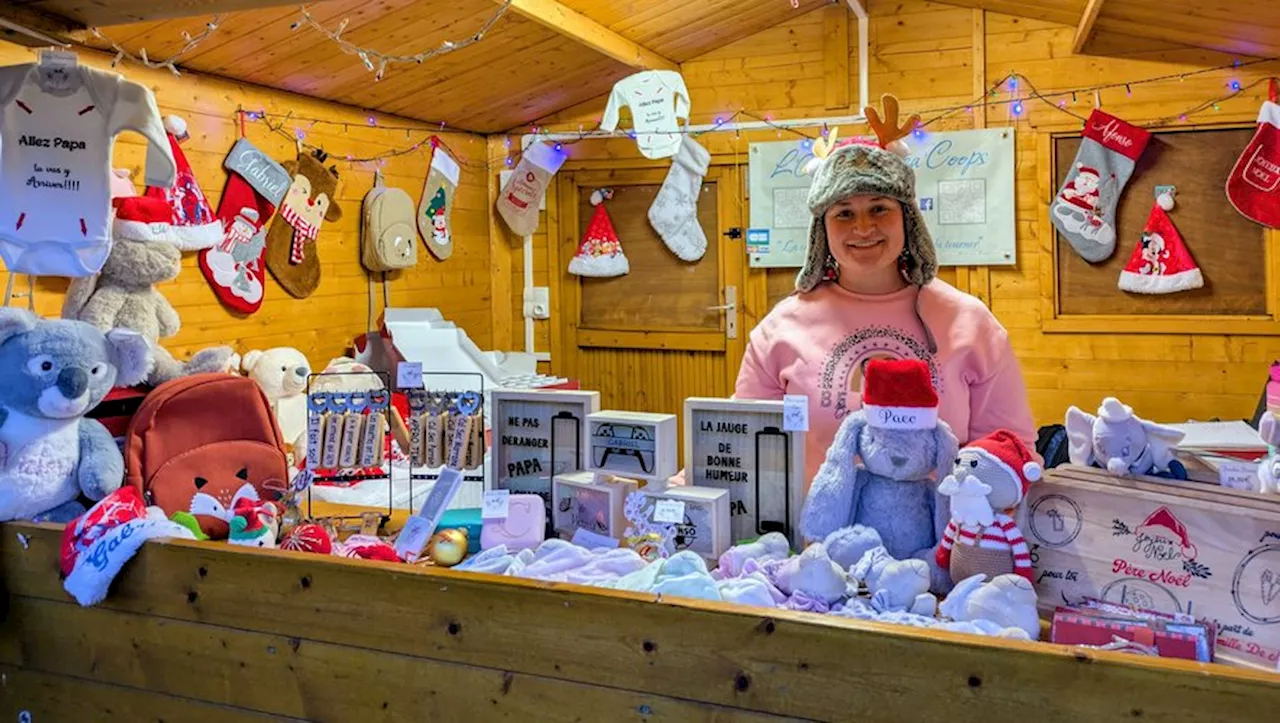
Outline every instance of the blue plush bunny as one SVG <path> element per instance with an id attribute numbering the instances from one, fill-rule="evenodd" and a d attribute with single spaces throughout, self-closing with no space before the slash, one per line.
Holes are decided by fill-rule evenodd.
<path id="1" fill-rule="evenodd" d="M 23 309 L 0 307 L 0 522 L 24 518 L 65 523 L 86 510 L 77 499 L 82 495 L 98 501 L 123 484 L 123 457 L 112 436 L 99 421 L 83 418 L 117 384 L 128 386 L 140 383 L 150 371 L 152 358 L 147 340 L 135 332 L 116 329 L 105 334 L 84 321 L 44 320 Z"/>
<path id="2" fill-rule="evenodd" d="M 873 360 L 867 364 L 862 409 L 845 418 L 809 490 L 800 522 L 801 533 L 811 541 L 837 542 L 843 537 L 865 536 L 867 528 L 874 528 L 888 553 L 898 561 L 917 557 L 930 565 L 933 592 L 942 594 L 951 587 L 947 572 L 938 569 L 933 554 L 950 518 L 949 499 L 937 493 L 937 483 L 952 467 L 958 451 L 958 441 L 945 422 L 937 418 L 937 400 L 924 362 Z"/>

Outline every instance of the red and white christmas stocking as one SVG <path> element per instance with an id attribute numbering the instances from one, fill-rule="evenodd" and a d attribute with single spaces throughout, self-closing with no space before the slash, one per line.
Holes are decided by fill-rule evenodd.
<path id="1" fill-rule="evenodd" d="M 293 179 L 282 166 L 262 152 L 246 139 L 240 138 L 224 163 L 230 173 L 216 213 L 223 230 L 222 239 L 212 248 L 202 250 L 199 256 L 199 267 L 221 302 L 230 309 L 249 315 L 260 308 L 264 294 L 266 227 Z"/>
<path id="2" fill-rule="evenodd" d="M 1174 206 L 1172 196 L 1163 193 L 1153 206 L 1139 243 L 1119 278 L 1118 285 L 1121 290 L 1145 294 L 1167 294 L 1203 287 L 1203 275 L 1182 238 L 1166 212 Z"/>
<path id="3" fill-rule="evenodd" d="M 1254 136 L 1235 164 L 1226 184 L 1227 197 L 1236 210 L 1250 220 L 1271 228 L 1280 228 L 1280 107 L 1277 103 L 1276 81 L 1272 79 L 1270 100 L 1264 102 L 1259 112 L 1257 128 Z"/>

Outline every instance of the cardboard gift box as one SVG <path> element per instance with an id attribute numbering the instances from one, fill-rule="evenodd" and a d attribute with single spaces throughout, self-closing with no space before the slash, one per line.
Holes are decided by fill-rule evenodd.
<path id="1" fill-rule="evenodd" d="M 1205 619 L 1216 625 L 1215 658 L 1275 671 L 1280 648 L 1280 498 L 1191 481 L 1181 482 L 1150 477 L 1119 478 L 1095 468 L 1066 465 L 1057 467 L 1029 489 L 1022 529 L 1030 545 L 1040 606 L 1048 613 L 1093 598 L 1141 609 Z"/>

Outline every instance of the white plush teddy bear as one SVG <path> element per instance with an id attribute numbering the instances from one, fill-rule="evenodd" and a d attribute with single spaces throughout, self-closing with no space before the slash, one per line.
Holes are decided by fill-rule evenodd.
<path id="1" fill-rule="evenodd" d="M 241 371 L 260 386 L 271 404 L 284 439 L 292 445 L 294 456 L 299 455 L 304 448 L 307 423 L 306 396 L 308 378 L 311 372 L 309 361 L 299 350 L 288 347 L 278 347 L 265 350 L 251 350 L 243 356 Z"/>

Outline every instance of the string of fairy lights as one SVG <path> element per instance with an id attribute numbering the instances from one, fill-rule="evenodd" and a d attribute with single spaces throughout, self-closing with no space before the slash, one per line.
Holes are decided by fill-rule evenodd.
<path id="1" fill-rule="evenodd" d="M 1006 107 L 1009 122 L 1016 124 L 1026 117 L 1030 103 L 1042 104 L 1083 123 L 1087 118 L 1071 108 L 1083 97 L 1092 97 L 1094 108 L 1102 108 L 1104 95 L 1123 89 L 1127 97 L 1132 97 L 1134 87 L 1185 80 L 1192 77 L 1221 72 L 1236 72 L 1243 68 L 1274 62 L 1279 58 L 1267 57 L 1157 76 L 1041 92 L 1026 75 L 1011 72 L 989 86 L 983 94 L 963 104 L 910 110 L 923 118 L 912 132 L 922 138 L 928 128 L 962 113 L 970 114 L 990 108 Z M 388 68 L 400 64 L 419 64 L 481 41 L 509 10 L 512 0 L 504 0 L 475 32 L 459 40 L 445 40 L 435 47 L 410 54 L 386 52 L 360 45 L 345 36 L 350 19 L 344 19 L 331 30 L 303 5 L 291 27 L 295 31 L 305 27 L 323 35 L 345 53 L 356 56 L 377 82 L 383 79 Z M 782 134 L 796 135 L 807 148 L 818 137 L 826 137 L 830 129 L 823 125 L 814 135 L 798 129 L 794 121 L 783 124 L 775 123 L 771 116 L 741 108 L 726 115 L 717 116 L 710 128 L 678 129 L 678 133 L 697 136 L 709 133 L 732 132 L 740 139 L 742 130 L 738 121 L 749 120 Z M 182 31 L 183 46 L 166 61 L 149 58 L 144 48 L 134 55 L 94 27 L 91 32 L 116 51 L 113 66 L 126 59 L 154 69 L 166 69 L 178 76 L 177 64 L 220 28 L 221 14 L 209 21 L 198 35 Z M 511 134 L 530 134 L 537 140 L 554 144 L 557 150 L 588 140 L 645 135 L 643 131 L 604 132 L 586 129 L 580 125 L 576 134 L 533 126 L 527 130 L 513 129 L 506 135 L 506 166 L 514 166 L 520 151 L 512 147 Z M 312 149 L 300 124 L 311 128 L 318 124 L 350 126 L 348 122 L 240 109 L 239 120 L 261 122 L 270 132 Z M 1226 82 L 1227 91 L 1172 114 L 1141 125 L 1146 128 L 1161 128 L 1185 122 L 1208 110 L 1219 111 L 1222 103 L 1242 95 L 1269 81 L 1275 89 L 1273 77 L 1263 77 L 1244 84 L 1235 76 Z M 419 152 L 429 146 L 443 145 L 443 140 L 419 126 L 382 126 L 370 115 L 369 126 L 388 132 L 404 132 L 413 142 L 365 157 L 343 156 L 338 158 L 353 163 L 376 163 L 383 166 L 388 159 Z M 429 123 L 441 132 L 451 128 L 446 122 Z M 450 150 L 460 165 L 478 168 Z"/>

